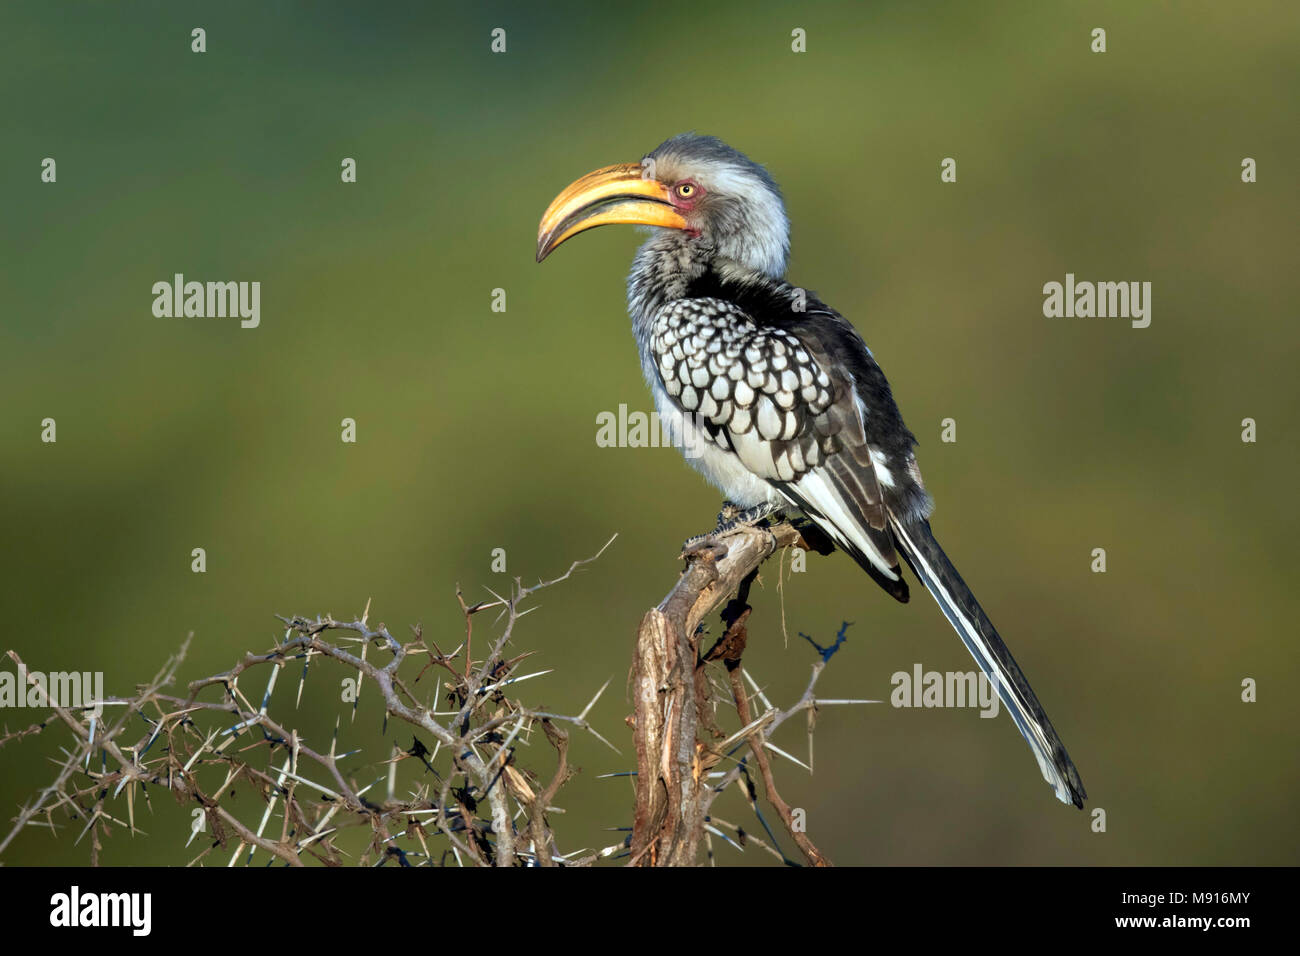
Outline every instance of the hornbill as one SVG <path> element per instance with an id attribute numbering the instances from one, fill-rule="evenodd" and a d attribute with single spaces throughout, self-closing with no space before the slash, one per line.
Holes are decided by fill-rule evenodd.
<path id="1" fill-rule="evenodd" d="M 916 440 L 904 423 L 880 366 L 852 324 L 818 298 L 784 280 L 789 249 L 789 225 L 780 190 L 764 168 L 714 137 L 686 134 L 669 139 L 637 163 L 603 167 L 575 181 L 555 198 L 540 221 L 537 252 L 539 262 L 571 236 L 604 224 L 639 224 L 655 228 L 635 256 L 628 280 L 629 309 L 645 377 L 674 443 L 697 442 L 688 459 L 743 512 L 718 528 L 720 532 L 778 511 L 802 512 L 896 600 L 909 600 L 898 555 L 926 587 L 995 688 L 1060 801 L 1082 808 L 1086 795 L 1079 774 L 1033 691 L 997 631 L 931 532 L 928 518 L 933 508 L 913 452 Z"/>

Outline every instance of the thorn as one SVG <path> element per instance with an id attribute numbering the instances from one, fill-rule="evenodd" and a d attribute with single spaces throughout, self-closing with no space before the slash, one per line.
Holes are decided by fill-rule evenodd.
<path id="1" fill-rule="evenodd" d="M 612 681 L 612 677 L 606 681 L 579 715 L 579 720 L 585 719 L 592 708 Z"/>

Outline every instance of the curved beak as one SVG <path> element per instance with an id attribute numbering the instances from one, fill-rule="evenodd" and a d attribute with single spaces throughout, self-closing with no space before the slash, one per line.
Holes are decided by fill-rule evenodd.
<path id="1" fill-rule="evenodd" d="M 564 189 L 552 202 L 545 212 L 539 225 L 537 261 L 541 262 L 557 247 L 569 238 L 585 230 L 608 224 L 638 224 L 680 229 L 688 229 L 686 221 L 671 204 L 668 187 L 654 179 L 644 177 L 641 164 L 620 164 L 599 169 L 579 179 Z"/>

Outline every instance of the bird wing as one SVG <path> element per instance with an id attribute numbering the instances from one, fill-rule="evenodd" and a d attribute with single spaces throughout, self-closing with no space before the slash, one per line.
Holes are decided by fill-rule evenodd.
<path id="1" fill-rule="evenodd" d="M 864 434 L 862 411 L 851 376 L 839 377 L 818 343 L 775 325 L 759 325 L 736 304 L 723 299 L 694 298 L 671 301 L 660 311 L 650 335 L 650 346 L 666 395 L 703 435 L 726 454 L 734 455 L 751 474 L 766 481 L 827 534 L 897 599 L 907 600 L 872 450 Z"/>

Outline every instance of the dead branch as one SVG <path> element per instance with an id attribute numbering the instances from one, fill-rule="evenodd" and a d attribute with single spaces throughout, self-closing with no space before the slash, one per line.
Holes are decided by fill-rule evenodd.
<path id="1" fill-rule="evenodd" d="M 817 663 L 806 695 L 786 712 L 771 708 L 757 720 L 751 718 L 740 676 L 740 659 L 747 637 L 747 594 L 761 564 L 779 550 L 793 546 L 824 552 L 824 542 L 813 549 L 789 521 L 772 528 L 745 528 L 723 538 L 721 544 L 684 553 L 686 567 L 670 593 L 643 617 L 637 635 L 632 685 L 637 763 L 636 793 L 630 865 L 655 866 L 696 865 L 713 799 L 741 774 L 743 763 L 721 773 L 712 769 L 729 756 L 726 746 L 747 740 L 762 773 L 768 797 L 807 859 L 815 865 L 827 865 L 826 859 L 794 825 L 791 810 L 779 795 L 763 748 L 771 732 L 794 713 L 816 706 L 812 688 L 825 662 Z M 733 678 L 731 687 L 743 730 L 719 743 L 709 717 L 709 686 L 702 676 L 703 665 L 715 660 L 724 660 Z M 728 628 L 712 649 L 702 656 L 698 645 L 702 622 L 733 595 L 739 595 L 723 615 Z"/>

